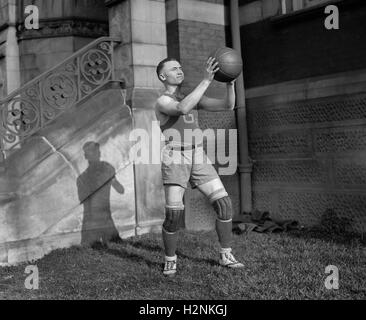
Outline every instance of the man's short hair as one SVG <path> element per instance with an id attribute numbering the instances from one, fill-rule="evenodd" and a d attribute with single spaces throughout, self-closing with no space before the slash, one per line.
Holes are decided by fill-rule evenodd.
<path id="1" fill-rule="evenodd" d="M 163 68 L 166 62 L 173 61 L 175 61 L 180 62 L 176 59 L 171 57 L 167 57 L 169 58 L 166 58 L 159 62 L 158 66 L 157 64 L 156 72 L 159 79 L 160 80 L 161 80 L 159 76 L 161 71 Z"/>

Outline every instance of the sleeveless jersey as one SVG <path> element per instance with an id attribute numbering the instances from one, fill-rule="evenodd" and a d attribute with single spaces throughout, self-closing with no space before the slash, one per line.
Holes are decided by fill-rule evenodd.
<path id="1" fill-rule="evenodd" d="M 168 116 L 168 121 L 167 119 L 164 123 L 160 123 L 160 127 L 162 132 L 166 139 L 166 142 L 183 145 L 192 145 L 192 143 L 197 144 L 202 142 L 200 141 L 193 141 L 189 136 L 189 141 L 184 141 L 185 136 L 184 131 L 186 129 L 192 130 L 199 129 L 198 120 L 198 112 L 195 106 L 195 108 L 191 110 L 188 114 L 184 115 L 172 116 Z M 182 141 L 175 141 L 171 135 L 165 130 L 173 129 L 179 132 Z M 183 97 L 177 97 L 176 95 L 168 94 L 162 94 L 170 97 L 179 102 L 185 98 Z"/>

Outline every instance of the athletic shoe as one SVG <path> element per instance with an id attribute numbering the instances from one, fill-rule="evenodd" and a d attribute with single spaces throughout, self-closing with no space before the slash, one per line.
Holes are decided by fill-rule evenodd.
<path id="1" fill-rule="evenodd" d="M 236 260 L 231 251 L 227 251 L 227 252 L 220 253 L 220 259 L 219 261 L 220 265 L 230 268 L 239 268 L 244 267 L 244 265 Z"/>
<path id="2" fill-rule="evenodd" d="M 173 256 L 175 257 L 165 257 L 165 262 L 163 274 L 167 276 L 171 276 L 175 275 L 176 272 L 177 256 Z"/>

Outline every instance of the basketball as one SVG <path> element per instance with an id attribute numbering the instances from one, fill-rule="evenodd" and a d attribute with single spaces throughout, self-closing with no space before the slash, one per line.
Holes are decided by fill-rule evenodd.
<path id="1" fill-rule="evenodd" d="M 242 71 L 243 64 L 242 59 L 238 51 L 228 47 L 221 47 L 214 51 L 210 56 L 215 58 L 218 63 L 219 70 L 215 74 L 214 79 L 220 82 L 231 82 L 239 76 Z"/>

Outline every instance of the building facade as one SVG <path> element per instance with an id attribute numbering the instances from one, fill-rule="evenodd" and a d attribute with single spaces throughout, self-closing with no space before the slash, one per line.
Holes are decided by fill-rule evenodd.
<path id="1" fill-rule="evenodd" d="M 326 210 L 333 210 L 335 214 L 348 219 L 354 230 L 364 233 L 366 200 L 365 195 L 365 143 L 362 133 L 365 129 L 364 109 L 365 105 L 365 92 L 364 79 L 366 62 L 365 55 L 365 22 L 366 7 L 362 1 L 283 1 L 247 1 L 241 8 L 242 25 L 241 29 L 242 37 L 250 145 L 250 156 L 256 160 L 253 173 L 254 207 L 272 212 L 282 218 L 294 218 L 308 224 L 317 224 Z M 336 5 L 339 13 L 339 29 L 327 29 L 324 22 L 329 15 L 324 10 L 329 5 Z M 281 5 L 288 5 L 286 14 Z"/>

